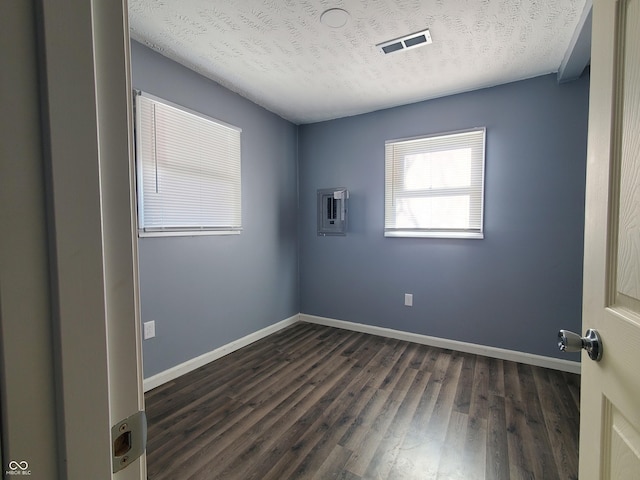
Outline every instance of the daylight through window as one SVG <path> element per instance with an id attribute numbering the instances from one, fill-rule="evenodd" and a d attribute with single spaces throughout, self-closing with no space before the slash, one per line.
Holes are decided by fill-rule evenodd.
<path id="1" fill-rule="evenodd" d="M 417 138 L 387 141 L 385 145 L 385 236 L 468 238 L 483 238 L 483 196 L 485 128 Z"/>
<path id="2" fill-rule="evenodd" d="M 241 232 L 241 182 L 240 129 L 158 99 L 144 93 L 136 94 L 136 148 L 139 232 L 140 236 L 218 234 L 232 234 Z"/>

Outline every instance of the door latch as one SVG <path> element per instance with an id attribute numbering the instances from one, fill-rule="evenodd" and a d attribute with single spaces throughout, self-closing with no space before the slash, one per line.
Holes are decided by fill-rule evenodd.
<path id="1" fill-rule="evenodd" d="M 147 425 L 146 416 L 144 411 L 140 411 L 114 425 L 111 430 L 112 446 L 112 456 L 113 474 L 125 468 L 142 455 L 146 448 L 147 436 Z"/>

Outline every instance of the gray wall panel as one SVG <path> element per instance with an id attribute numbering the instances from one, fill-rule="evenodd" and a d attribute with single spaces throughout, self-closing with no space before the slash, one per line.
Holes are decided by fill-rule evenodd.
<path id="1" fill-rule="evenodd" d="M 242 128 L 242 212 L 244 229 L 241 235 L 221 236 L 139 238 L 139 251 L 142 321 L 156 320 L 157 337 L 143 342 L 145 378 L 153 375 L 298 313 L 297 210 L 297 127 L 234 93 L 137 43 L 132 41 L 133 87 Z"/>
<path id="2" fill-rule="evenodd" d="M 549 356 L 579 360 L 578 355 L 563 356 L 556 349 L 555 334 L 560 327 L 580 331 L 584 189 L 589 76 L 559 87 L 553 75 L 358 116 L 298 127 L 134 42 L 132 52 L 134 87 L 243 128 L 243 232 L 241 236 L 153 238 L 140 239 L 142 321 L 157 320 L 157 338 L 143 343 L 146 378 L 299 312 Z M 384 140 L 467 128 L 487 126 L 485 240 L 457 240 L 389 238 L 383 237 L 384 181 Z M 316 189 L 343 185 L 351 190 L 348 236 L 344 237 L 317 237 L 316 232 Z M 403 293 L 414 293 L 414 307 L 403 307 Z"/>
<path id="3" fill-rule="evenodd" d="M 301 312 L 327 317 L 548 356 L 579 360 L 577 355 L 567 356 L 557 351 L 555 336 L 559 327 L 581 331 L 581 309 L 584 201 L 589 76 L 558 87 L 554 74 L 520 82 L 348 118 L 301 126 L 299 139 Z M 383 237 L 384 208 L 384 140 L 477 127 L 487 126 L 484 240 L 387 238 Z M 346 237 L 317 237 L 316 232 L 316 189 L 345 185 L 350 191 L 349 232 Z M 414 293 L 414 307 L 404 307 L 404 293 Z"/>

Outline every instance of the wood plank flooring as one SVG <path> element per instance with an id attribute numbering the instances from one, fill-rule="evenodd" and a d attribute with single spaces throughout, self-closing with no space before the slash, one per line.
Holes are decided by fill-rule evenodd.
<path id="1" fill-rule="evenodd" d="M 465 479 L 578 479 L 579 376 L 562 372 L 307 323 L 298 323 L 145 394 L 149 427 L 147 457 L 149 480 L 236 479 L 240 480 L 331 479 Z"/>

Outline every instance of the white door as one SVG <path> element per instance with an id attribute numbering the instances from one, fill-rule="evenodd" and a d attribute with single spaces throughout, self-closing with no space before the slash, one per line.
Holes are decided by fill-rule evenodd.
<path id="1" fill-rule="evenodd" d="M 135 414 L 143 409 L 135 227 L 132 156 L 132 111 L 126 0 L 68 0 L 63 2 L 3 0 L 2 58 L 20 73 L 2 73 L 2 98 L 10 105 L 11 123 L 2 129 L 2 221 L 7 229 L 3 239 L 0 272 L 3 369 L 3 446 L 8 453 L 2 470 L 27 468 L 32 479 L 44 478 L 140 480 L 146 477 L 145 457 L 132 455 L 127 447 L 141 442 Z M 113 463 L 114 425 L 126 433 Z M 39 344 L 32 348 L 29 334 L 34 334 Z M 113 474 L 113 465 L 129 465 Z M 31 289 L 20 291 L 13 285 L 17 283 Z M 120 421 L 134 415 L 134 421 Z"/>
<path id="2" fill-rule="evenodd" d="M 602 338 L 603 356 L 600 362 L 592 361 L 584 352 L 582 358 L 580 457 L 579 479 L 640 479 L 640 0 L 594 0 L 593 21 L 586 208 L 583 319 L 583 329 L 596 329 Z"/>

